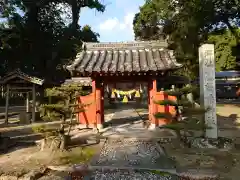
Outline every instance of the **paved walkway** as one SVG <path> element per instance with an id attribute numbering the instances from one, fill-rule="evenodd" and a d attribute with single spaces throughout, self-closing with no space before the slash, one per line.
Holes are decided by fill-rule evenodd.
<path id="1" fill-rule="evenodd" d="M 123 109 L 119 108 L 114 114 L 111 121 L 108 122 L 108 128 L 103 130 L 103 134 L 107 139 L 103 146 L 101 151 L 92 159 L 91 164 L 92 168 L 97 169 L 91 175 L 85 178 L 85 180 L 93 179 L 106 180 L 114 179 L 115 180 L 131 179 L 146 180 L 172 180 L 177 179 L 176 175 L 165 174 L 159 173 L 152 173 L 156 170 L 161 171 L 174 172 L 176 173 L 175 167 L 175 163 L 170 159 L 166 155 L 163 149 L 159 145 L 154 137 L 158 137 L 154 131 L 149 131 L 143 127 L 143 117 L 133 107 L 129 106 L 129 108 L 124 107 Z"/>
<path id="2" fill-rule="evenodd" d="M 162 137 L 166 139 L 173 138 L 175 138 L 175 135 L 169 131 L 157 129 L 154 131 L 147 130 L 143 125 L 143 121 L 147 119 L 148 119 L 148 114 L 147 110 L 142 110 L 141 112 L 137 112 L 137 110 L 129 105 L 129 108 L 121 109 L 119 108 L 114 114 L 111 120 L 108 121 L 106 125 L 107 127 L 101 130 L 103 136 L 107 138 L 124 138 L 122 137 L 129 138 L 152 139 L 159 139 Z"/>
<path id="3" fill-rule="evenodd" d="M 180 178 L 193 179 L 217 179 L 215 174 L 211 172 L 187 169 L 177 169 L 175 161 L 169 158 L 161 146 L 160 139 L 162 140 L 176 137 L 168 131 L 167 133 L 157 128 L 155 131 L 150 131 L 142 127 L 143 118 L 137 112 L 134 108 L 129 107 L 124 109 L 119 110 L 114 114 L 113 118 L 109 123 L 110 128 L 103 132 L 103 135 L 107 138 L 99 154 L 95 155 L 90 164 L 90 167 L 95 170 L 88 176 L 83 179 L 86 180 L 128 180 L 126 179 L 133 180 L 135 179 L 140 180 L 176 180 Z"/>
<path id="4" fill-rule="evenodd" d="M 91 174 L 91 175 L 85 178 L 85 180 L 92 179 L 111 180 L 110 179 L 120 180 L 127 179 L 150 180 L 154 179 L 163 180 L 173 180 L 177 179 L 177 175 L 172 175 L 168 173 L 153 173 L 153 171 L 157 170 L 160 172 L 176 172 L 175 167 L 175 163 L 170 159 L 166 155 L 161 147 L 154 141 L 140 140 L 138 139 L 128 138 L 126 139 L 119 140 L 113 139 L 107 140 L 102 149 L 101 152 L 94 157 L 91 162 L 91 167 L 97 170 Z"/>

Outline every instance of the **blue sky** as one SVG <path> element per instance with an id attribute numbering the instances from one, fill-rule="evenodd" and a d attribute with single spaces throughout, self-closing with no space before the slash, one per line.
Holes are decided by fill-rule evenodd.
<path id="1" fill-rule="evenodd" d="M 138 11 L 139 13 L 139 7 L 143 5 L 145 1 L 146 0 L 101 0 L 103 4 L 107 5 L 106 6 L 106 9 L 104 13 L 98 12 L 97 11 L 92 9 L 84 8 L 80 14 L 80 18 L 79 23 L 82 26 L 86 25 L 90 25 L 94 31 L 100 34 L 100 41 L 103 42 L 114 42 L 133 41 L 134 39 L 134 35 L 133 30 L 132 23 L 134 16 Z M 0 19 L 1 22 L 3 20 L 1 19 Z M 67 10 L 70 11 L 70 9 Z M 21 11 L 20 14 L 22 13 Z"/>
<path id="2" fill-rule="evenodd" d="M 132 23 L 134 15 L 139 11 L 139 6 L 142 6 L 144 4 L 145 0 L 103 0 L 103 3 L 107 5 L 104 13 L 97 12 L 96 10 L 87 9 L 83 9 L 80 15 L 80 20 L 79 25 L 83 26 L 87 24 L 91 26 L 94 31 L 99 33 L 100 35 L 100 41 L 103 42 L 113 42 L 132 41 L 134 40 L 134 36 L 133 32 Z"/>

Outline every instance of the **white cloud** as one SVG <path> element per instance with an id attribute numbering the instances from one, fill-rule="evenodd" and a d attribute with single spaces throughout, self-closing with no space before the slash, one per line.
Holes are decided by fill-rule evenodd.
<path id="1" fill-rule="evenodd" d="M 103 31 L 106 30 L 108 31 L 111 30 L 115 29 L 118 25 L 119 24 L 119 20 L 115 17 L 116 18 L 110 18 L 105 21 L 101 24 L 99 25 L 99 29 Z"/>
<path id="2" fill-rule="evenodd" d="M 134 16 L 134 13 L 127 13 L 124 17 L 122 21 L 121 21 L 117 18 L 116 17 L 112 18 L 110 18 L 105 21 L 101 24 L 100 23 L 99 28 L 101 31 L 105 31 L 120 30 L 124 30 L 131 31 L 132 33 L 133 29 L 133 25 L 132 24 Z"/>
<path id="3" fill-rule="evenodd" d="M 133 28 L 133 23 L 132 25 L 133 21 L 134 15 L 133 13 L 128 13 L 124 18 L 123 24 L 122 22 L 120 25 L 121 27 L 122 25 L 122 29 L 127 29 L 128 28 L 132 30 Z"/>

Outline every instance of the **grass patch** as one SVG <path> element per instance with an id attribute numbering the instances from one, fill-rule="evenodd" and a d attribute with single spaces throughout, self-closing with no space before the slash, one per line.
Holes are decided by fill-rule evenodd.
<path id="1" fill-rule="evenodd" d="M 215 106 L 220 107 L 224 107 L 226 105 L 224 104 L 218 104 Z"/>
<path id="2" fill-rule="evenodd" d="M 73 148 L 70 152 L 65 152 L 60 155 L 59 159 L 59 163 L 62 164 L 74 164 L 85 163 L 89 161 L 93 156 L 96 152 L 97 151 L 90 147 L 81 148 L 83 147 Z"/>
<path id="3" fill-rule="evenodd" d="M 170 176 L 172 174 L 169 173 L 156 170 L 151 170 L 149 171 L 155 174 L 157 174 L 163 176 Z"/>

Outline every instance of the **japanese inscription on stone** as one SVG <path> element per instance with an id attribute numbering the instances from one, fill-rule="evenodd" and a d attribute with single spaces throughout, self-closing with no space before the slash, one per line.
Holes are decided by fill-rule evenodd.
<path id="1" fill-rule="evenodd" d="M 199 60 L 200 80 L 200 87 L 201 101 L 201 105 L 206 108 L 210 108 L 210 110 L 205 113 L 205 121 L 206 125 L 211 128 L 206 130 L 206 136 L 210 138 L 217 138 L 217 128 L 216 107 L 216 96 L 215 75 L 215 66 L 214 49 L 214 45 L 212 44 L 203 44 L 199 49 Z"/>

